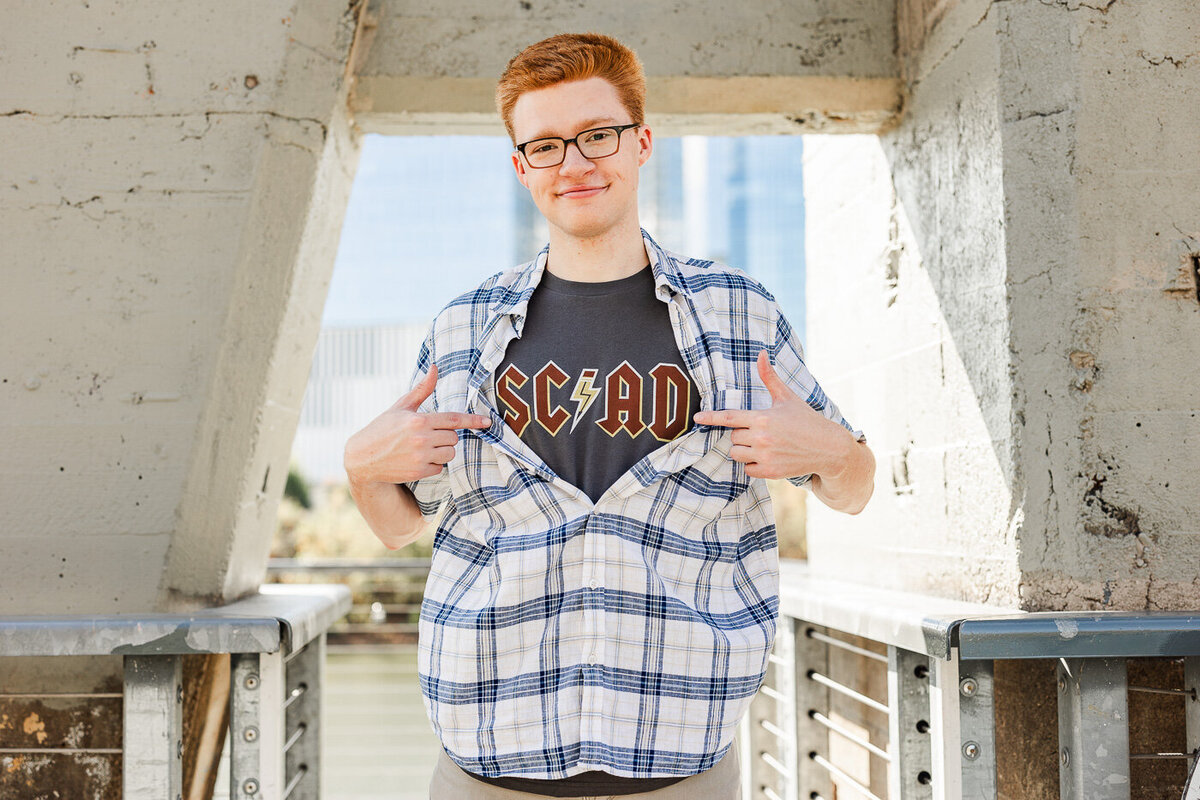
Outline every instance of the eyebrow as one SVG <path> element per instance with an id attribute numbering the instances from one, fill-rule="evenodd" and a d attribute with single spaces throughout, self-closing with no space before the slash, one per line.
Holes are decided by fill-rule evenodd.
<path id="1" fill-rule="evenodd" d="M 604 117 L 597 117 L 586 120 L 581 123 L 580 131 L 588 130 L 599 125 L 615 123 L 616 117 L 606 116 Z M 558 135 L 544 128 L 543 131 L 532 137 L 528 141 L 545 138 L 557 138 Z"/>

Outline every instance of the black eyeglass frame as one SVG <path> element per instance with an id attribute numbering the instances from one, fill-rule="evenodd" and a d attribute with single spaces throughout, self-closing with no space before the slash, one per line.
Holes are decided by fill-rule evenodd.
<path id="1" fill-rule="evenodd" d="M 616 154 L 619 150 L 621 135 L 625 130 L 641 126 L 645 123 L 632 123 L 621 125 L 605 125 L 581 131 L 571 138 L 567 139 L 560 137 L 541 137 L 516 145 L 514 149 L 521 153 L 529 167 L 534 169 L 553 168 L 561 165 L 565 159 L 568 145 L 574 143 L 584 158 L 590 160 L 609 157 Z M 616 132 L 617 144 L 612 153 L 602 156 L 590 157 L 583 154 L 577 140 L 587 134 L 601 130 L 612 130 Z M 536 166 L 530 163 L 529 158 L 525 151 L 526 147 L 532 144 L 547 141 L 559 141 L 563 142 L 562 157 L 557 163 L 540 166 Z"/>

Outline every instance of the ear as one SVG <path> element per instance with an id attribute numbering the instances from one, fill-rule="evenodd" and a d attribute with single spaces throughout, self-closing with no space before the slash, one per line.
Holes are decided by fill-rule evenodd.
<path id="1" fill-rule="evenodd" d="M 645 164 L 652 152 L 653 146 L 653 137 L 651 129 L 647 126 L 643 125 L 638 130 L 639 155 L 638 160 L 639 167 Z"/>
<path id="2" fill-rule="evenodd" d="M 519 181 L 524 187 L 528 189 L 528 179 L 525 166 L 518 151 L 514 150 L 511 155 L 513 166 Z"/>

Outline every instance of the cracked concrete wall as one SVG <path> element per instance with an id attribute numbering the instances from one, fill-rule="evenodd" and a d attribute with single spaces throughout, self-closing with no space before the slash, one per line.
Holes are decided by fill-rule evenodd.
<path id="1" fill-rule="evenodd" d="M 1200 357 L 1200 210 L 1195 188 L 1200 160 L 1200 27 L 1194 3 L 1178 0 L 1150 4 L 1099 0 L 1034 6 L 1029 14 L 1001 3 L 997 23 L 1005 33 L 1001 64 L 1004 75 L 1036 65 L 1067 80 L 1026 86 L 1013 83 L 1007 92 L 1005 146 L 1019 168 L 1012 170 L 1011 186 L 1029 201 L 1010 205 L 1012 280 L 1023 302 L 1013 304 L 1013 348 L 1023 444 L 1027 513 L 1020 540 L 1023 605 L 1039 608 L 1195 608 L 1200 598 L 1200 383 L 1195 376 Z"/>
<path id="2" fill-rule="evenodd" d="M 510 58 L 528 44 L 563 31 L 593 31 L 614 35 L 638 51 L 647 73 L 647 119 L 657 134 L 706 133 L 717 135 L 827 131 L 873 132 L 891 124 L 901 103 L 895 48 L 894 0 L 758 0 L 736 4 L 718 0 L 674 0 L 652 3 L 583 3 L 572 0 L 456 0 L 435 5 L 409 0 L 382 0 L 371 5 L 379 15 L 379 33 L 365 61 L 352 98 L 356 121 L 365 131 L 391 133 L 447 132 L 505 135 L 494 112 L 494 84 Z"/>
<path id="3" fill-rule="evenodd" d="M 1193 5 L 1185 0 L 1157 3 L 996 0 L 943 4 L 910 0 L 897 13 L 903 73 L 910 95 L 902 124 L 879 137 L 817 137 L 806 158 L 809 244 L 810 360 L 835 395 L 857 410 L 880 455 L 876 497 L 863 515 L 849 519 L 810 504 L 809 551 L 818 568 L 873 582 L 1023 608 L 1195 608 L 1200 567 L 1200 422 L 1200 389 L 1193 366 L 1200 357 L 1200 215 L 1193 184 L 1200 159 L 1200 62 Z"/>
<path id="4" fill-rule="evenodd" d="M 813 305 L 810 349 L 816 371 L 876 435 L 885 487 L 867 513 L 853 520 L 814 513 L 813 561 L 845 574 L 1005 604 L 1184 604 L 1196 570 L 1195 393 L 1183 377 L 1197 357 L 1197 232 L 1188 184 L 1195 155 L 1197 67 L 1186 4 L 906 0 L 892 23 L 879 0 L 848 4 L 762 2 L 718 22 L 712 0 L 687 0 L 632 12 L 621 6 L 580 10 L 570 3 L 460 4 L 433 17 L 412 3 L 390 0 L 377 10 L 378 44 L 363 51 L 358 92 L 345 80 L 361 7 L 311 1 L 257 5 L 235 20 L 207 5 L 147 16 L 132 4 L 41 13 L 9 10 L 2 41 L 5 225 L 9 252 L 27 258 L 1 301 L 10 342 L 0 386 L 18 424 L 4 426 L 6 491 L 28 502 L 4 502 L 3 555 L 26 566 L 23 579 L 6 581 L 0 602 L 15 611 L 184 607 L 230 599 L 257 586 L 357 152 L 357 132 L 342 109 L 352 101 L 378 126 L 434 124 L 437 114 L 490 114 L 490 92 L 472 96 L 470 86 L 491 81 L 520 44 L 564 27 L 608 30 L 639 46 L 654 87 L 707 87 L 657 98 L 689 112 L 696 124 L 739 111 L 733 79 L 875 81 L 889 92 L 840 131 L 881 125 L 882 136 L 813 138 L 808 160 L 811 297 L 840 299 Z M 806 119 L 786 91 L 766 113 L 797 128 L 838 117 L 825 106 Z M 849 564 L 839 551 L 850 534 L 880 553 L 878 562 Z M 398 88 L 451 80 L 453 92 L 410 95 Z M 870 308 L 872 324 L 839 313 L 844 307 Z M 889 119 L 906 96 L 906 116 L 897 128 Z M 111 577 L 97 582 L 95 564 L 107 564 Z"/>
<path id="5" fill-rule="evenodd" d="M 11 565 L 0 585 L 0 613 L 124 612 L 208 605 L 254 591 L 260 582 L 357 153 L 345 113 L 346 67 L 357 24 L 354 8 L 335 0 L 254 3 L 233 13 L 223 3 L 148 7 L 133 2 L 7 6 L 0 27 L 0 139 L 5 143 L 0 168 L 7 283 L 0 300 L 6 347 L 0 372 L 4 408 L 0 562 Z"/>

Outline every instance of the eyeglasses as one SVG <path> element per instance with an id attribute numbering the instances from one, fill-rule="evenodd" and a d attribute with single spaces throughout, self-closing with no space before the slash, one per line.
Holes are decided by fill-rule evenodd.
<path id="1" fill-rule="evenodd" d="M 621 133 L 628 129 L 638 127 L 642 123 L 634 123 L 626 125 L 609 126 L 584 130 L 571 139 L 556 137 L 540 138 L 516 145 L 515 149 L 523 154 L 530 167 L 537 168 L 547 168 L 557 166 L 564 162 L 567 145 L 575 143 L 581 155 L 589 160 L 611 156 L 618 151 Z"/>

